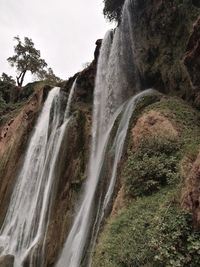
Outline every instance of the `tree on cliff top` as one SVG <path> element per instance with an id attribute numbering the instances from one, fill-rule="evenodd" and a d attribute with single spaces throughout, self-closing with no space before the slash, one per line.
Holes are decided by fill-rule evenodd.
<path id="1" fill-rule="evenodd" d="M 18 76 L 16 77 L 17 81 L 17 85 L 20 87 L 22 86 L 26 72 L 29 71 L 33 74 L 36 75 L 47 66 L 47 64 L 44 59 L 41 59 L 40 55 L 40 51 L 35 48 L 32 39 L 28 38 L 29 37 L 24 37 L 24 41 L 23 43 L 20 39 L 19 36 L 15 37 L 14 36 L 14 40 L 18 42 L 17 43 L 15 47 L 14 45 L 14 52 L 15 52 L 14 56 L 10 57 L 7 59 L 10 64 L 12 67 L 16 67 Z"/>
<path id="2" fill-rule="evenodd" d="M 38 78 L 47 82 L 50 84 L 54 85 L 60 82 L 62 82 L 62 79 L 61 79 L 55 75 L 52 69 L 53 68 L 48 68 L 47 70 L 43 69 L 37 73 L 37 76 Z"/>

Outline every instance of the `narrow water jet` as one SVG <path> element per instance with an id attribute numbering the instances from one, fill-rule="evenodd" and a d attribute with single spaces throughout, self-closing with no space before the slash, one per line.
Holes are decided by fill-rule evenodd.
<path id="1" fill-rule="evenodd" d="M 77 82 L 77 78 L 76 78 L 73 83 L 69 93 L 68 99 L 65 112 L 64 116 L 64 120 L 65 120 L 69 119 L 70 115 L 70 111 L 73 98 L 76 87 Z"/>

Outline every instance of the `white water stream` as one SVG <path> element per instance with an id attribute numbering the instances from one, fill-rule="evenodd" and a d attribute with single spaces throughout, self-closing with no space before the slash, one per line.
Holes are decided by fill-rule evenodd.
<path id="1" fill-rule="evenodd" d="M 38 120 L 27 150 L 22 168 L 18 176 L 3 225 L 0 231 L 0 255 L 4 255 L 11 254 L 15 256 L 15 260 L 14 267 L 21 267 L 28 257 L 29 266 L 33 266 L 42 267 L 42 259 L 37 259 L 36 264 L 33 256 L 35 249 L 42 250 L 43 242 L 47 228 L 50 211 L 51 203 L 56 175 L 55 171 L 60 149 L 67 126 L 70 118 L 69 113 L 73 92 L 75 87 L 75 82 L 72 88 L 72 92 L 68 101 L 66 109 L 65 118 L 62 123 L 63 117 L 61 110 L 61 96 L 59 88 L 55 88 L 50 91 Z"/>
<path id="2" fill-rule="evenodd" d="M 126 0 L 124 5 L 121 23 L 115 30 L 107 33 L 102 45 L 99 59 L 94 96 L 92 135 L 92 143 L 88 174 L 84 192 L 76 215 L 59 260 L 56 267 L 78 267 L 91 265 L 91 251 L 95 243 L 102 220 L 112 198 L 115 187 L 118 167 L 122 154 L 131 116 L 139 100 L 144 96 L 153 92 L 149 90 L 138 94 L 139 90 L 134 61 L 134 41 L 132 37 L 131 18 L 131 8 L 134 1 Z M 69 96 L 63 124 L 62 122 L 60 106 L 60 93 L 59 88 L 55 88 L 50 92 L 38 121 L 27 151 L 23 167 L 18 177 L 5 220 L 0 232 L 0 255 L 11 254 L 15 256 L 15 267 L 22 267 L 23 261 L 30 257 L 28 266 L 32 267 L 32 257 L 35 247 L 41 248 L 48 222 L 54 183 L 56 163 L 66 128 L 69 121 L 69 113 L 75 87 L 74 82 Z M 113 155 L 109 168 L 110 172 L 108 179 L 104 182 L 104 167 L 106 163 L 108 152 Z M 34 264 L 33 266 L 42 267 L 42 263 Z M 114 139 L 112 133 L 115 133 Z"/>
<path id="3" fill-rule="evenodd" d="M 152 94 L 152 89 L 138 94 L 137 77 L 134 65 L 134 44 L 131 33 L 131 26 L 130 9 L 132 4 L 132 0 L 126 0 L 124 6 L 121 24 L 115 31 L 109 31 L 106 35 L 103 41 L 99 57 L 94 96 L 93 116 L 92 137 L 92 146 L 90 158 L 88 176 L 84 193 L 80 202 L 79 209 L 76 215 L 61 255 L 56 267 L 71 267 L 90 266 L 91 262 L 90 258 L 92 249 L 95 243 L 101 223 L 108 205 L 112 198 L 116 181 L 118 164 L 121 158 L 130 120 L 137 103 L 142 97 L 148 94 Z M 111 174 L 107 182 L 103 181 L 104 165 L 108 152 L 113 154 L 113 159 L 110 165 Z M 117 118 L 119 118 L 118 127 L 110 150 L 110 142 Z"/>

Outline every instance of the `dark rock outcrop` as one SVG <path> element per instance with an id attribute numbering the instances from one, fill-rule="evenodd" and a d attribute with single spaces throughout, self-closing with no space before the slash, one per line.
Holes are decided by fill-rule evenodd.
<path id="1" fill-rule="evenodd" d="M 76 73 L 73 77 L 69 78 L 63 85 L 62 83 L 63 90 L 69 93 L 72 85 L 75 79 L 77 79 L 77 81 L 75 93 L 75 97 L 76 101 L 80 101 L 86 103 L 92 103 L 94 86 L 95 86 L 95 79 L 97 68 L 98 57 L 100 52 L 101 44 L 102 40 L 98 39 L 96 42 L 96 46 L 94 54 L 94 60 L 84 69 L 80 72 Z"/>
<path id="2" fill-rule="evenodd" d="M 136 0 L 132 7 L 132 27 L 135 43 L 135 59 L 137 67 L 142 78 L 143 87 L 153 87 L 162 92 L 171 93 L 178 95 L 190 101 L 195 102 L 199 97 L 199 91 L 197 87 L 198 81 L 195 80 L 200 66 L 199 64 L 198 57 L 195 57 L 195 65 L 188 56 L 195 53 L 198 54 L 199 31 L 199 9 L 190 1 L 185 1 L 181 2 L 176 0 L 170 1 L 151 0 L 143 1 Z M 196 87 L 194 91 L 194 86 Z"/>
<path id="3" fill-rule="evenodd" d="M 142 84 L 142 88 L 154 88 L 165 93 L 175 94 L 200 107 L 200 82 L 199 78 L 200 62 L 199 56 L 200 50 L 200 8 L 200 2 L 196 0 L 179 1 L 177 0 L 168 1 L 158 0 L 137 0 L 133 1 L 129 0 L 129 8 L 132 32 L 133 36 L 135 53 L 135 62 Z M 121 4 L 111 0 L 108 1 L 116 12 L 121 8 Z M 115 12 L 107 9 L 107 12 Z M 120 19 L 117 20 L 120 24 Z"/>
<path id="4" fill-rule="evenodd" d="M 94 54 L 94 62 L 97 63 L 99 55 L 102 42 L 102 39 L 98 39 L 95 44 L 96 44 L 96 48 Z"/>
<path id="5" fill-rule="evenodd" d="M 0 257 L 0 267 L 13 267 L 14 261 L 14 256 L 12 255 L 8 255 Z"/>
<path id="6" fill-rule="evenodd" d="M 80 196 L 80 191 L 85 178 L 89 156 L 90 133 L 91 127 L 91 111 L 90 106 L 87 106 L 80 102 L 76 105 L 76 107 L 66 135 L 65 142 L 62 147 L 60 158 L 62 158 L 62 162 L 58 163 L 56 181 L 57 179 L 57 188 L 55 193 L 55 197 L 53 205 L 46 238 L 45 251 L 46 258 L 45 261 L 44 266 L 54 266 L 59 254 L 61 251 L 75 214 L 75 206 Z"/>

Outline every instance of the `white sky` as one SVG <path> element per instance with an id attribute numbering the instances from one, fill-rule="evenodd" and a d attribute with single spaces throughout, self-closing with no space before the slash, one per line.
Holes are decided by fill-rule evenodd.
<path id="1" fill-rule="evenodd" d="M 107 23 L 102 13 L 103 9 L 103 0 L 0 0 L 0 76 L 2 72 L 15 76 L 15 72 L 9 65 L 6 59 L 14 54 L 13 48 L 14 44 L 13 37 L 18 35 L 22 38 L 26 36 L 32 39 L 35 44 L 36 49 L 40 49 L 41 57 L 45 59 L 49 66 L 53 68 L 55 74 L 64 79 L 66 79 L 80 70 L 85 63 L 92 60 L 95 47 L 95 41 L 100 38 L 103 38 L 107 30 L 113 26 Z"/>

